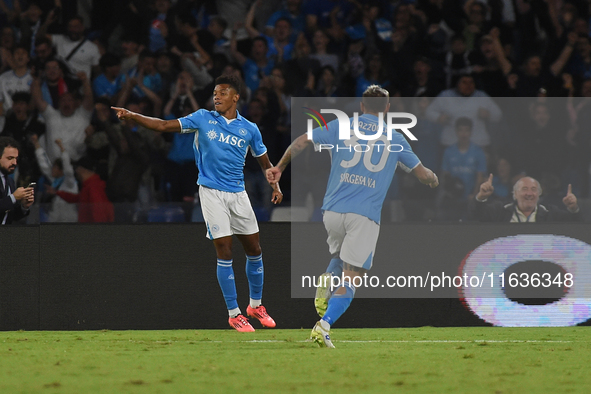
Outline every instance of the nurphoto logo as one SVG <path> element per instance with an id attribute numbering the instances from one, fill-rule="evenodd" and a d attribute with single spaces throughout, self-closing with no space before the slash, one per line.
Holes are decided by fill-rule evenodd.
<path id="1" fill-rule="evenodd" d="M 392 152 L 399 152 L 403 150 L 402 144 L 389 144 L 388 142 L 392 140 L 392 130 L 399 130 L 403 133 L 411 140 L 415 141 L 418 139 L 408 130 L 417 124 L 417 120 L 416 116 L 410 113 L 402 112 L 390 112 L 386 113 L 386 133 L 384 136 L 384 112 L 378 113 L 378 124 L 366 122 L 359 122 L 359 112 L 354 112 L 352 121 L 345 112 L 335 109 L 321 109 L 319 112 L 307 107 L 302 107 L 311 112 L 304 112 L 312 118 L 307 120 L 307 136 L 309 140 L 313 139 L 314 120 L 321 129 L 328 130 L 328 125 L 322 114 L 327 113 L 334 114 L 337 118 L 339 129 L 339 140 L 343 140 L 346 147 L 335 146 L 332 144 L 318 144 L 319 151 L 332 149 L 353 151 L 360 152 L 367 152 L 375 148 L 379 151 L 382 149 Z M 393 120 L 402 118 L 409 119 L 410 123 L 394 123 Z M 370 145 L 357 142 L 360 141 L 375 141 Z M 383 145 L 374 143 L 382 140 Z"/>

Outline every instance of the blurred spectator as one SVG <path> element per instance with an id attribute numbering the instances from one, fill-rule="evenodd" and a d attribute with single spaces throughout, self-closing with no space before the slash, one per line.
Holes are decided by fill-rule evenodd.
<path id="1" fill-rule="evenodd" d="M 31 58 L 34 57 L 36 44 L 35 40 L 36 34 L 41 25 L 41 18 L 43 11 L 37 2 L 30 2 L 27 8 L 24 12 L 20 13 L 19 17 L 15 19 L 14 24 L 18 31 L 18 36 L 20 36 L 20 43 L 31 50 L 29 54 Z"/>
<path id="2" fill-rule="evenodd" d="M 178 57 L 178 62 L 184 70 L 188 71 L 193 77 L 196 89 L 202 89 L 213 81 L 213 77 L 208 73 L 208 69 L 212 67 L 211 56 L 200 46 L 197 34 L 197 24 L 194 18 L 189 14 L 184 16 L 179 16 L 179 30 L 180 34 L 171 49 L 171 53 Z"/>
<path id="3" fill-rule="evenodd" d="M 349 19 L 356 6 L 352 2 L 344 0 L 314 0 L 305 3 L 303 11 L 306 17 L 306 28 L 308 32 L 312 32 L 320 28 L 328 29 L 330 36 L 338 40 L 342 38 L 344 32 L 343 27 L 348 25 Z"/>
<path id="4" fill-rule="evenodd" d="M 423 18 L 420 12 L 416 10 L 412 4 L 406 4 L 402 3 L 396 7 L 394 15 L 394 24 L 391 42 L 384 46 L 384 63 L 389 65 L 388 70 L 391 78 L 395 78 L 403 83 L 410 77 L 414 60 L 421 54 L 422 42 L 422 37 L 420 33 L 424 31 Z"/>
<path id="5" fill-rule="evenodd" d="M 13 62 L 12 52 L 16 43 L 14 30 L 9 26 L 3 26 L 0 32 L 0 56 L 1 60 L 0 69 L 0 73 L 2 73 L 13 67 L 12 60 Z"/>
<path id="6" fill-rule="evenodd" d="M 121 69 L 121 73 L 127 74 L 133 69 L 137 66 L 139 59 L 139 55 L 143 48 L 139 41 L 133 36 L 124 36 L 121 41 L 122 56 Z"/>
<path id="7" fill-rule="evenodd" d="M 21 9 L 21 5 L 19 0 L 9 1 L 2 0 L 0 3 L 0 14 L 3 22 L 7 22 L 12 25 L 18 17 L 22 14 Z"/>
<path id="8" fill-rule="evenodd" d="M 442 86 L 437 79 L 434 78 L 431 71 L 431 63 L 429 59 L 424 57 L 421 57 L 414 62 L 413 69 L 413 80 L 406 84 L 403 90 L 403 97 L 435 97 L 441 92 Z M 427 167 L 432 169 L 435 167 Z"/>
<path id="9" fill-rule="evenodd" d="M 460 117 L 455 122 L 455 128 L 458 142 L 445 150 L 441 166 L 443 191 L 444 195 L 441 202 L 439 215 L 440 219 L 449 220 L 465 219 L 467 212 L 467 203 L 475 196 L 479 189 L 479 185 L 483 182 L 487 167 L 485 154 L 480 147 L 471 142 L 473 122 L 470 118 Z"/>
<path id="10" fill-rule="evenodd" d="M 433 99 L 429 96 L 416 97 L 410 101 L 411 105 L 411 113 L 415 114 L 417 118 L 417 125 L 411 130 L 417 139 L 416 141 L 410 141 L 413 152 L 418 156 L 426 167 L 438 172 L 441 164 L 440 138 L 442 126 L 430 120 L 426 116 L 426 111 Z M 431 191 L 431 189 L 427 189 L 419 183 L 420 190 L 427 190 Z M 417 179 L 414 176 L 409 179 Z"/>
<path id="11" fill-rule="evenodd" d="M 452 37 L 450 44 L 450 50 L 445 54 L 445 58 L 444 60 L 445 66 L 446 88 L 451 88 L 456 85 L 458 79 L 461 75 L 470 74 L 472 71 L 472 67 L 470 59 L 470 51 L 467 50 L 466 41 L 465 37 L 462 35 L 456 35 Z"/>
<path id="12" fill-rule="evenodd" d="M 282 135 L 281 139 L 289 139 L 286 148 L 289 144 L 291 136 L 290 132 L 291 128 L 291 94 L 287 93 L 286 86 L 286 77 L 282 68 L 280 67 L 275 67 L 272 71 L 271 75 L 264 81 L 267 86 L 270 95 L 274 96 L 273 100 L 279 105 L 279 114 L 278 119 L 276 122 L 276 131 Z M 283 148 L 278 147 L 279 151 L 283 151 Z"/>
<path id="13" fill-rule="evenodd" d="M 473 122 L 472 141 L 496 158 L 492 167 L 496 189 L 504 195 L 508 180 L 499 178 L 510 160 L 516 173 L 523 170 L 537 174 L 544 188 L 546 202 L 564 188 L 564 183 L 570 183 L 578 197 L 588 195 L 591 159 L 588 106 L 585 91 L 591 91 L 591 48 L 588 7 L 580 2 L 488 0 L 422 0 L 416 1 L 286 0 L 282 1 L 224 0 L 209 3 L 202 0 L 158 0 L 113 2 L 84 1 L 77 6 L 75 0 L 18 1 L 23 10 L 8 0 L 0 33 L 0 71 L 17 79 L 16 57 L 12 53 L 17 42 L 30 48 L 30 75 L 41 78 L 43 100 L 58 109 L 61 97 L 79 94 L 80 84 L 70 69 L 83 69 L 54 61 L 74 53 L 68 64 L 80 59 L 96 96 L 115 97 L 119 106 L 131 103 L 148 116 L 162 117 L 163 104 L 170 103 L 172 112 L 192 110 L 193 98 L 199 107 L 211 108 L 212 79 L 225 72 L 238 76 L 245 82 L 238 109 L 250 119 L 251 111 L 270 133 L 270 145 L 283 146 L 290 137 L 291 96 L 347 97 L 371 83 L 378 83 L 405 97 L 436 97 L 426 110 L 417 110 L 419 142 L 412 142 L 413 149 L 433 152 L 419 156 L 441 165 L 442 148 L 456 144 L 455 119 L 468 116 Z M 159 199 L 166 199 L 165 165 L 168 157 L 190 157 L 188 149 L 179 155 L 178 147 L 187 148 L 173 137 L 136 128 L 151 162 L 140 186 L 139 195 L 151 195 L 157 188 Z M 96 171 L 105 181 L 118 156 L 96 111 L 88 127 L 83 127 L 87 152 L 97 163 Z M 403 199 L 419 199 L 427 208 L 410 207 L 408 217 L 419 220 L 434 217 L 433 196 L 401 177 Z M 193 80 L 192 99 L 180 97 L 176 88 L 181 70 L 190 71 Z M 106 41 L 91 52 L 104 54 L 102 75 L 95 74 L 98 58 L 85 49 L 98 35 Z M 503 107 L 504 116 L 490 97 L 521 97 L 539 97 L 534 106 L 522 101 L 495 100 Z M 7 116 L 13 89 L 3 94 L 0 76 L 0 101 Z M 39 139 L 54 159 L 57 152 L 53 140 Z M 25 160 L 20 159 L 17 182 L 25 182 L 26 175 Z M 113 69 L 117 67 L 112 54 L 122 55 L 120 83 Z M 563 102 L 544 101 L 544 97 L 569 96 L 567 112 Z M 17 123 L 36 116 L 22 107 Z M 89 40 L 85 39 L 83 19 L 93 23 Z M 27 138 L 20 154 L 32 149 Z M 426 106 L 430 100 L 426 99 L 410 105 Z M 108 109 L 108 102 L 97 103 L 97 107 Z M 159 52 L 155 55 L 143 51 L 145 47 Z M 552 160 L 559 160 L 558 165 L 548 167 Z M 558 148 L 551 152 L 548 147 L 555 143 Z M 547 153 L 551 160 L 539 160 Z M 71 154 L 66 137 L 62 140 Z M 5 135 L 13 129 L 5 126 Z M 82 17 L 73 17 L 79 10 Z"/>
<path id="14" fill-rule="evenodd" d="M 56 20 L 55 12 L 53 9 L 49 14 L 46 21 L 39 29 L 37 33 L 37 37 L 47 36 L 56 48 L 57 55 L 64 59 L 74 73 L 84 72 L 89 80 L 93 73 L 98 74 L 98 67 L 100 58 L 100 54 L 97 46 L 86 38 L 84 34 L 84 25 L 81 17 L 75 16 L 68 21 L 67 26 L 67 35 L 58 34 L 52 35 L 46 35 L 47 27 Z"/>
<path id="15" fill-rule="evenodd" d="M 172 85 L 175 83 L 177 75 L 179 71 L 174 65 L 173 62 L 172 55 L 167 52 L 161 52 L 157 57 L 155 66 L 156 70 L 161 77 L 161 81 L 162 87 L 161 94 L 162 98 L 167 98 L 169 97 Z"/>
<path id="16" fill-rule="evenodd" d="M 200 29 L 197 33 L 198 41 L 203 50 L 211 56 L 217 53 L 222 53 L 229 57 L 229 42 L 223 35 L 228 25 L 228 23 L 221 16 L 217 16 L 210 19 L 209 23 L 206 29 Z"/>
<path id="17" fill-rule="evenodd" d="M 590 188 L 591 182 L 591 130 L 588 128 L 591 123 L 591 79 L 587 79 L 583 81 L 581 91 L 581 98 L 569 98 L 567 108 L 569 112 L 570 126 L 567 136 L 568 149 L 572 152 L 571 157 L 573 167 L 575 180 L 573 182 L 578 184 L 581 196 L 586 197 L 591 196 Z"/>
<path id="18" fill-rule="evenodd" d="M 562 53 L 564 57 L 568 60 L 565 67 L 565 71 L 569 73 L 579 80 L 591 78 L 591 42 L 588 33 L 578 35 L 574 32 L 570 32 L 568 35 L 568 39 Z"/>
<path id="19" fill-rule="evenodd" d="M 489 31 L 492 26 L 490 24 L 486 19 L 486 11 L 487 13 L 486 5 L 481 2 L 474 0 L 469 0 L 464 3 L 464 8 L 467 18 L 465 26 L 462 33 L 466 40 L 466 48 L 469 50 L 473 50 L 477 45 L 482 35 Z"/>
<path id="20" fill-rule="evenodd" d="M 130 71 L 124 78 L 124 82 L 122 90 L 119 96 L 117 106 L 121 106 L 131 98 L 136 100 L 147 97 L 154 106 L 154 112 L 159 114 L 162 106 L 162 101 L 159 95 L 162 90 L 162 80 L 160 75 L 155 68 L 156 59 L 154 54 L 148 50 L 144 50 L 140 55 L 138 65 Z"/>
<path id="21" fill-rule="evenodd" d="M 107 97 L 114 105 L 116 101 L 116 96 L 119 92 L 121 88 L 124 75 L 120 73 L 121 67 L 121 61 L 119 57 L 111 53 L 105 53 L 101 58 L 99 63 L 103 74 L 98 75 L 93 81 L 93 92 L 95 97 Z"/>
<path id="22" fill-rule="evenodd" d="M 542 91 L 545 96 L 548 91 L 550 95 L 554 95 L 561 94 L 561 80 L 547 67 L 543 65 L 540 55 L 532 55 L 527 57 L 521 69 L 516 72 L 516 77 L 509 76 L 509 86 L 512 91 L 512 95 L 520 97 L 538 97 Z"/>
<path id="23" fill-rule="evenodd" d="M 458 117 L 468 117 L 473 121 L 472 134 L 472 142 L 481 147 L 487 147 L 490 143 L 491 139 L 487 129 L 487 122 L 498 122 L 501 118 L 502 114 L 500 109 L 492 99 L 485 93 L 475 88 L 474 78 L 470 75 L 464 75 L 459 78 L 455 89 L 449 89 L 441 92 L 428 108 L 426 114 L 428 119 L 441 125 L 444 126 L 441 137 L 441 143 L 445 146 L 449 146 L 457 143 L 457 137 L 454 125 Z"/>
<path id="24" fill-rule="evenodd" d="M 164 178 L 166 162 L 166 158 L 168 154 L 170 143 L 164 139 L 162 134 L 150 129 L 139 126 L 134 121 L 124 121 L 128 128 L 129 127 L 132 132 L 137 133 L 141 136 L 150 157 L 149 165 L 144 173 L 138 194 L 138 198 L 144 207 L 153 202 L 156 197 L 160 201 L 167 201 L 166 190 L 164 187 Z M 149 112 L 148 106 L 141 102 L 133 101 L 127 101 L 124 106 L 130 110 L 146 116 L 155 116 Z"/>
<path id="25" fill-rule="evenodd" d="M 184 134 L 174 133 L 172 143 L 167 157 L 165 169 L 165 183 L 169 201 L 183 201 L 192 200 L 197 190 L 196 179 L 197 181 L 197 170 L 193 148 L 194 135 L 190 133 Z M 179 75 L 171 97 L 164 109 L 164 119 L 168 120 L 173 119 L 177 119 L 188 115 L 196 111 L 200 108 L 193 94 L 194 84 L 190 74 L 183 70 Z"/>
<path id="26" fill-rule="evenodd" d="M 55 159 L 53 163 L 50 162 L 46 153 L 39 142 L 36 134 L 31 136 L 31 142 L 35 148 L 35 154 L 41 170 L 46 179 L 51 184 L 46 186 L 46 190 L 48 195 L 52 196 L 51 205 L 47 217 L 47 222 L 78 222 L 78 216 L 77 206 L 70 204 L 60 197 L 55 194 L 57 190 L 77 194 L 79 190 L 73 167 L 70 161 L 70 158 L 60 139 L 54 140 L 55 144 L 59 147 L 61 154 L 59 158 Z"/>
<path id="27" fill-rule="evenodd" d="M 100 97 L 95 100 L 94 109 L 90 123 L 85 129 L 85 138 L 84 142 L 86 146 L 86 156 L 90 158 L 95 164 L 95 171 L 103 180 L 108 181 L 109 173 L 113 168 L 117 153 L 113 146 L 110 145 L 108 136 L 105 129 L 105 125 L 117 121 L 116 117 L 112 117 L 109 122 L 101 121 L 101 119 L 108 118 L 111 113 L 111 101 L 104 97 Z"/>
<path id="28" fill-rule="evenodd" d="M 76 163 L 75 174 L 82 186 L 79 193 L 73 193 L 60 190 L 55 190 L 55 194 L 67 202 L 78 204 L 78 222 L 83 223 L 114 222 L 114 210 L 113 205 L 108 199 L 105 191 L 106 187 L 105 183 L 94 171 L 94 163 L 87 157 L 83 157 Z M 52 188 L 47 190 L 51 192 Z"/>
<path id="29" fill-rule="evenodd" d="M 267 56 L 268 52 L 268 45 L 267 40 L 263 37 L 255 37 L 252 41 L 250 55 L 250 57 L 247 57 L 237 50 L 236 33 L 236 29 L 234 29 L 232 34 L 231 47 L 232 55 L 241 66 L 244 74 L 245 83 L 252 92 L 257 89 L 261 80 L 264 76 L 269 75 L 274 66 L 273 60 Z"/>
<path id="30" fill-rule="evenodd" d="M 300 33 L 304 31 L 306 22 L 301 8 L 302 0 L 286 0 L 282 6 L 282 8 L 271 15 L 271 16 L 267 21 L 265 28 L 265 34 L 268 36 L 272 36 L 277 21 L 282 18 L 286 18 L 290 22 L 291 28 L 292 40 L 294 40 Z"/>
<path id="31" fill-rule="evenodd" d="M 54 57 L 55 53 L 54 49 L 50 40 L 46 37 L 39 37 L 35 39 L 34 55 L 31 67 L 34 71 L 34 74 L 37 75 L 44 72 L 46 62 Z"/>
<path id="32" fill-rule="evenodd" d="M 13 65 L 12 70 L 7 71 L 0 75 L 0 127 L 4 126 L 6 113 L 12 108 L 12 95 L 17 92 L 23 92 L 30 93 L 30 88 L 33 78 L 28 67 L 29 57 L 28 51 L 25 47 L 17 46 L 13 50 Z"/>
<path id="33" fill-rule="evenodd" d="M 313 43 L 314 49 L 313 53 L 310 57 L 318 60 L 321 67 L 328 65 L 332 67 L 335 72 L 339 69 L 339 60 L 338 56 L 334 54 L 328 53 L 327 49 L 330 41 L 329 37 L 325 30 L 320 29 L 314 32 L 313 39 Z"/>
<path id="34" fill-rule="evenodd" d="M 171 0 L 154 0 L 151 5 L 153 8 L 149 15 L 149 23 L 150 21 L 148 37 L 149 37 L 148 44 L 148 48 L 151 52 L 155 53 L 166 48 L 167 46 L 167 40 L 174 28 L 174 17 L 171 11 Z"/>
<path id="35" fill-rule="evenodd" d="M 258 7 L 262 4 L 262 0 L 256 0 L 250 8 L 246 16 L 245 27 L 250 37 L 252 38 L 260 36 L 266 38 L 268 48 L 267 57 L 273 60 L 276 65 L 291 58 L 294 40 L 291 33 L 291 21 L 287 18 L 279 18 L 275 23 L 275 25 L 271 35 L 262 34 L 253 26 L 255 13 Z"/>
<path id="36" fill-rule="evenodd" d="M 480 40 L 479 51 L 475 51 L 475 56 L 473 56 L 473 65 L 472 69 L 476 76 L 478 83 L 487 94 L 493 97 L 504 97 L 509 96 L 509 87 L 507 79 L 512 69 L 512 64 L 508 59 L 502 46 L 500 39 L 500 30 L 497 28 L 493 28 L 488 35 L 483 36 Z"/>
<path id="37" fill-rule="evenodd" d="M 549 103 L 537 102 L 529 109 L 529 122 L 514 136 L 516 144 L 515 145 L 514 161 L 518 170 L 523 170 L 529 176 L 535 177 L 545 184 L 550 176 L 558 180 L 561 176 L 568 163 L 568 153 L 566 143 L 567 131 L 564 126 L 567 121 L 566 114 L 561 114 L 561 109 L 556 107 L 550 107 Z"/>
<path id="38" fill-rule="evenodd" d="M 25 187 L 31 182 L 35 182 L 41 176 L 35 153 L 35 148 L 30 141 L 30 136 L 42 136 L 45 132 L 45 125 L 38 120 L 37 112 L 30 109 L 31 94 L 24 92 L 17 92 L 12 97 L 12 111 L 7 115 L 5 124 L 2 132 L 2 136 L 8 136 L 14 138 L 20 145 L 18 167 L 18 175 L 17 185 Z"/>
<path id="39" fill-rule="evenodd" d="M 273 205 L 271 202 L 271 192 L 266 181 L 265 175 L 261 170 L 256 159 L 249 154 L 245 161 L 244 176 L 245 187 L 254 210 L 264 208 L 269 215 Z M 265 116 L 267 112 L 263 101 L 254 98 L 248 105 L 248 116 L 250 121 L 257 124 L 269 153 L 269 157 L 272 162 L 276 163 L 278 159 L 276 158 L 280 151 L 276 149 L 278 139 L 272 124 Z M 271 156 L 273 150 L 275 161 Z"/>
<path id="40" fill-rule="evenodd" d="M 79 72 L 78 77 L 82 82 L 83 97 L 81 102 L 77 93 L 68 91 L 59 98 L 59 106 L 57 110 L 47 103 L 43 98 L 39 79 L 35 79 L 32 85 L 32 93 L 33 101 L 45 119 L 47 126 L 44 147 L 51 162 L 61 156 L 61 153 L 52 141 L 60 139 L 72 160 L 78 160 L 84 155 L 86 148 L 84 141 L 85 139 L 85 129 L 89 124 L 93 106 L 93 102 L 92 87 L 84 72 Z"/>
<path id="41" fill-rule="evenodd" d="M 315 78 L 320 69 L 320 64 L 318 60 L 311 58 L 311 48 L 309 43 L 303 34 L 298 37 L 296 42 L 294 52 L 291 60 L 287 61 L 284 66 L 285 74 L 289 76 L 289 86 L 293 87 L 292 94 L 295 96 L 309 96 L 313 95 L 316 83 Z"/>
<path id="42" fill-rule="evenodd" d="M 67 66 L 57 59 L 48 59 L 45 63 L 41 88 L 42 90 L 42 96 L 45 101 L 56 109 L 59 107 L 59 101 L 62 96 L 67 93 L 76 93 L 80 86 L 80 81 L 71 75 Z"/>
<path id="43" fill-rule="evenodd" d="M 417 140 L 409 142 L 414 153 L 421 158 L 421 163 L 438 174 L 441 163 L 441 155 L 439 142 L 441 131 L 441 126 L 434 122 L 429 121 L 426 117 L 425 113 L 432 99 L 428 96 L 414 98 L 410 102 L 410 112 L 416 115 L 417 119 L 417 125 L 411 129 Z M 435 200 L 438 190 L 424 187 L 415 177 L 410 174 L 402 174 L 400 184 L 405 221 L 412 221 L 433 220 L 436 216 L 436 211 Z"/>
<path id="44" fill-rule="evenodd" d="M 336 78 L 336 73 L 332 66 L 328 65 L 322 67 L 320 71 L 316 91 L 316 96 L 321 97 L 335 97 L 346 96 L 338 86 L 338 82 Z"/>
<path id="45" fill-rule="evenodd" d="M 390 83 L 387 79 L 386 71 L 383 66 L 382 59 L 378 53 L 374 53 L 367 57 L 367 67 L 364 74 L 359 76 L 357 80 L 355 93 L 356 97 L 361 97 L 364 91 L 371 85 L 378 85 L 387 88 Z"/>
<path id="46" fill-rule="evenodd" d="M 508 159 L 501 157 L 497 157 L 494 167 L 494 176 L 492 184 L 494 188 L 494 191 L 491 197 L 497 200 L 499 200 L 507 203 L 512 201 L 512 188 L 516 181 L 524 175 L 520 174 L 514 174 L 513 171 L 512 166 Z"/>
<path id="47" fill-rule="evenodd" d="M 143 175 L 149 163 L 149 153 L 141 135 L 137 133 L 137 128 L 133 129 L 126 123 L 120 125 L 117 121 L 113 122 L 110 107 L 106 111 L 102 110 L 96 112 L 100 125 L 96 128 L 105 130 L 112 148 L 116 151 L 114 162 L 110 170 L 106 187 L 107 196 L 111 202 L 116 203 L 115 212 L 117 222 L 131 221 L 134 211 L 131 203 L 135 203 L 138 198 L 138 192 Z"/>
<path id="48" fill-rule="evenodd" d="M 524 177 L 518 180 L 513 187 L 512 195 L 515 202 L 504 205 L 499 201 L 491 203 L 487 202 L 488 197 L 493 193 L 494 189 L 492 185 L 493 175 L 491 174 L 486 182 L 481 185 L 475 199 L 473 208 L 475 217 L 480 221 L 489 222 L 508 222 L 515 223 L 538 222 L 576 221 L 580 220 L 580 214 L 576 196 L 572 193 L 570 184 L 567 188 L 567 192 L 562 201 L 566 208 L 566 211 L 554 206 L 546 206 L 539 204 L 539 199 L 542 193 L 542 189 L 539 182 L 535 179 L 530 177 Z"/>
<path id="49" fill-rule="evenodd" d="M 367 48 L 371 51 L 378 51 L 378 46 L 382 46 L 392 41 L 392 22 L 386 18 L 379 18 L 381 5 L 379 1 L 372 1 L 364 2 L 360 9 L 361 17 L 360 23 L 346 28 L 346 31 L 349 37 L 358 37 L 363 39 Z"/>

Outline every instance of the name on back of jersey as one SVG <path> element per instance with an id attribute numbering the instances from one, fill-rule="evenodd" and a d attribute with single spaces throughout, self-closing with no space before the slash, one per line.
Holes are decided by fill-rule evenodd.
<path id="1" fill-rule="evenodd" d="M 340 182 L 342 182 L 359 185 L 364 186 L 371 188 L 375 188 L 376 184 L 376 180 L 366 176 L 354 174 L 346 173 L 342 173 L 340 178 Z"/>

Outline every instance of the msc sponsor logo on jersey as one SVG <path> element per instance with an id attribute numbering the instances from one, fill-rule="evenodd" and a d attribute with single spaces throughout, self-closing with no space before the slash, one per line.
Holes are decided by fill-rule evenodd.
<path id="1" fill-rule="evenodd" d="M 234 146 L 237 146 L 241 148 L 245 146 L 247 142 L 243 139 L 239 139 L 238 137 L 230 135 L 224 135 L 224 133 L 220 133 L 220 135 L 218 141 L 221 142 Z"/>

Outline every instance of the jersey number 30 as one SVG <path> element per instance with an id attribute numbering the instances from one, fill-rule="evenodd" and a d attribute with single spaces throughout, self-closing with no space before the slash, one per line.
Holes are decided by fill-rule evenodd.
<path id="1" fill-rule="evenodd" d="M 362 141 L 365 143 L 359 143 L 360 139 L 354 138 L 344 141 L 345 145 L 348 146 L 350 151 L 354 151 L 353 157 L 349 160 L 342 160 L 339 164 L 344 168 L 348 168 L 356 166 L 360 161 L 363 155 L 363 163 L 367 170 L 371 172 L 379 172 L 384 169 L 391 151 L 398 152 L 402 150 L 402 146 L 398 145 L 391 145 L 384 134 L 377 139 L 372 141 Z M 377 164 L 373 164 L 371 159 L 375 149 L 381 154 L 380 159 Z M 384 144 L 375 144 L 380 141 Z"/>

